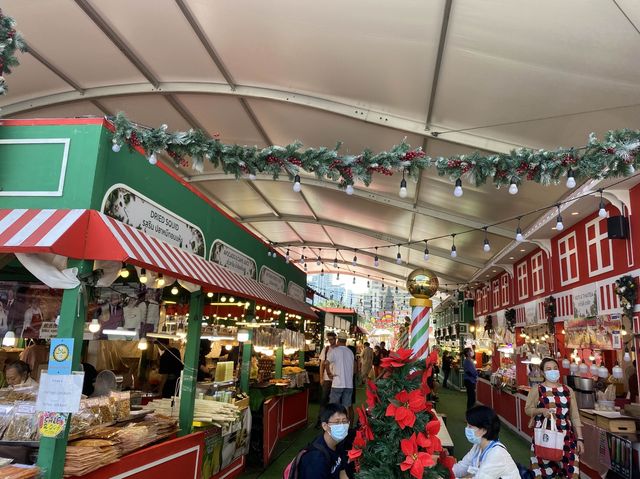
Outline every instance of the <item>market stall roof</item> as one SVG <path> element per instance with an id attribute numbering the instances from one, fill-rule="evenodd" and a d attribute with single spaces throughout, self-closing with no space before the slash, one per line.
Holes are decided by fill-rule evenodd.
<path id="1" fill-rule="evenodd" d="M 201 129 L 225 142 L 263 146 L 301 141 L 307 146 L 332 146 L 343 140 L 342 152 L 356 155 L 366 148 L 378 153 L 405 139 L 434 157 L 481 152 L 504 152 L 519 146 L 538 148 L 585 145 L 589 133 L 636 126 L 640 111 L 640 71 L 637 60 L 640 3 L 624 0 L 586 3 L 580 0 L 521 2 L 506 0 L 435 0 L 431 1 L 333 0 L 301 6 L 295 1 L 206 2 L 195 0 L 152 0 L 128 1 L 64 0 L 44 2 L 4 0 L 3 13 L 14 17 L 30 48 L 12 74 L 6 76 L 9 94 L 0 98 L 3 117 L 26 118 L 115 114 L 122 109 L 132 121 L 151 126 L 167 125 L 171 130 Z M 527 242 L 514 242 L 516 221 L 486 228 L 492 251 L 483 252 L 484 226 L 608 185 L 594 180 L 568 191 L 564 184 L 546 187 L 530 182 L 521 185 L 515 202 L 503 187 L 464 185 L 464 197 L 453 199 L 451 179 L 426 170 L 409 186 L 407 198 L 398 198 L 399 178 L 376 174 L 369 188 L 356 183 L 353 196 L 345 196 L 336 183 L 302 175 L 302 193 L 294 193 L 286 176 L 275 182 L 268 176 L 238 180 L 207 164 L 202 173 L 178 166 L 173 170 L 254 233 L 277 246 L 279 252 L 322 258 L 320 266 L 309 260 L 308 272 L 335 272 L 334 258 L 342 272 L 393 282 L 404 279 L 413 268 L 427 266 L 437 274 L 441 284 L 486 280 L 552 238 L 555 211 L 544 211 L 521 219 Z M 565 227 L 571 226 L 599 207 L 593 195 L 566 205 Z M 396 244 L 445 235 L 429 243 L 431 260 L 423 261 L 424 246 L 400 247 L 402 263 L 396 264 Z M 380 266 L 375 266 L 372 251 L 359 251 L 357 266 L 352 265 L 353 250 L 379 245 Z M 451 234 L 477 227 L 477 231 L 456 237 L 457 258 L 450 257 Z M 624 190 L 637 180 L 617 186 Z M 614 195 L 605 200 L 621 204 Z"/>
<path id="2" fill-rule="evenodd" d="M 120 261 L 157 271 L 220 291 L 231 292 L 278 306 L 308 317 L 317 317 L 310 306 L 274 290 L 252 279 L 237 274 L 217 264 L 173 246 L 95 210 L 0 209 L 0 252 L 21 253 L 39 253 L 46 252 L 79 259 Z"/>

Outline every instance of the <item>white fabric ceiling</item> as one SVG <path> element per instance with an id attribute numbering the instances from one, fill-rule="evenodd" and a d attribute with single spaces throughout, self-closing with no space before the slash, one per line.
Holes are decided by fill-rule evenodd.
<path id="1" fill-rule="evenodd" d="M 632 0 L 570 0 L 558 1 L 468 0 L 366 0 L 311 2 L 294 1 L 122 0 L 49 0 L 45 2 L 3 0 L 3 11 L 14 18 L 32 50 L 8 78 L 9 94 L 0 98 L 4 118 L 104 115 L 124 111 L 130 119 L 153 127 L 165 123 L 172 129 L 201 128 L 229 143 L 265 145 L 301 141 L 307 146 L 331 146 L 344 141 L 343 151 L 385 150 L 405 138 L 412 146 L 423 146 L 430 156 L 444 156 L 475 151 L 505 151 L 518 146 L 545 148 L 584 144 L 589 133 L 621 128 L 637 128 L 640 111 L 640 64 L 637 53 L 640 43 L 640 3 Z M 358 252 L 358 266 L 352 267 L 353 248 L 390 245 L 450 234 L 496 222 L 555 202 L 572 193 L 563 186 L 523 185 L 516 197 L 494 187 L 465 185 L 465 196 L 454 200 L 450 180 L 425 171 L 417 183 L 409 182 L 409 197 L 398 198 L 399 177 L 375 176 L 371 187 L 357 186 L 352 198 L 339 191 L 334 184 L 304 177 L 302 194 L 293 193 L 290 182 L 262 178 L 238 181 L 208 167 L 201 175 L 187 169 L 176 170 L 256 234 L 291 251 L 325 259 L 323 267 L 309 261 L 309 272 L 334 270 L 332 262 L 339 248 L 340 271 L 394 281 L 404 278 L 413 268 L 427 266 L 437 273 L 442 283 L 464 282 L 493 275 L 497 264 L 510 264 L 537 245 L 513 243 L 516 221 L 489 229 L 492 253 L 482 252 L 483 231 L 457 236 L 458 258 L 450 258 L 451 237 L 429 242 L 432 257 L 426 265 L 421 256 L 425 244 L 400 249 L 404 264 L 395 264 L 396 248 L 380 248 L 381 267 L 373 267 L 373 252 Z M 521 220 L 533 240 L 551 238 L 551 214 L 541 213 Z M 570 225 L 597 208 L 597 201 L 589 197 L 570 205 L 564 221 Z M 580 187 L 594 190 L 604 185 L 591 182 Z"/>

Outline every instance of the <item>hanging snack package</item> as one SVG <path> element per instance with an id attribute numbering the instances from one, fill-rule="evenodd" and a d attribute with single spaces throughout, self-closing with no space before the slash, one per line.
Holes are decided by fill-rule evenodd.
<path id="1" fill-rule="evenodd" d="M 31 402 L 18 402 L 15 406 L 11 420 L 7 427 L 3 436 L 3 440 L 8 441 L 33 441 L 38 439 L 38 430 L 37 417 L 35 403 Z"/>
<path id="2" fill-rule="evenodd" d="M 101 397 L 97 399 L 99 412 L 100 424 L 106 424 L 114 422 L 114 410 L 109 397 Z"/>
<path id="3" fill-rule="evenodd" d="M 14 404 L 0 404 L 0 438 L 4 433 L 12 418 L 13 414 Z"/>
<path id="4" fill-rule="evenodd" d="M 110 393 L 110 402 L 114 410 L 115 420 L 120 421 L 128 419 L 130 416 L 131 405 L 130 392 L 114 392 L 116 391 Z"/>

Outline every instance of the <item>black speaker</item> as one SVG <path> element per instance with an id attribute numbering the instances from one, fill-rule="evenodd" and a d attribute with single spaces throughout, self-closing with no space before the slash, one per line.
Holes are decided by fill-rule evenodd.
<path id="1" fill-rule="evenodd" d="M 629 225 L 627 217 L 621 215 L 619 216 L 611 216 L 607 219 L 607 223 L 608 239 L 629 239 Z"/>

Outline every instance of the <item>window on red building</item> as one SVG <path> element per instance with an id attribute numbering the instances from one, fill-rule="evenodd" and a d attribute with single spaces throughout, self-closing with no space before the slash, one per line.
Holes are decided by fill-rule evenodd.
<path id="1" fill-rule="evenodd" d="M 507 306 L 509 303 L 509 278 L 508 274 L 504 274 L 501 278 L 501 294 L 502 306 Z"/>
<path id="2" fill-rule="evenodd" d="M 529 296 L 528 285 L 528 272 L 527 263 L 523 262 L 518 265 L 516 271 L 518 298 L 520 300 L 527 298 Z"/>
<path id="3" fill-rule="evenodd" d="M 543 293 L 545 288 L 544 283 L 544 273 L 543 252 L 541 251 L 534 255 L 531 259 L 531 270 L 532 286 L 533 290 L 532 294 L 537 295 Z"/>
<path id="4" fill-rule="evenodd" d="M 482 309 L 484 313 L 488 312 L 489 308 L 489 291 L 490 287 L 489 286 L 485 286 L 482 291 L 483 291 L 483 295 L 482 299 L 483 309 Z"/>
<path id="5" fill-rule="evenodd" d="M 589 277 L 610 271 L 614 268 L 613 261 L 613 255 L 611 245 L 611 240 L 608 239 L 607 228 L 606 224 L 607 220 L 598 217 L 585 225 L 588 259 Z"/>
<path id="6" fill-rule="evenodd" d="M 558 241 L 558 255 L 560 267 L 560 282 L 562 286 L 576 282 L 579 280 L 578 254 L 577 247 L 576 233 L 572 232 Z"/>
<path id="7" fill-rule="evenodd" d="M 475 302 L 476 312 L 479 316 L 481 314 L 483 309 L 482 300 L 482 289 L 477 289 L 476 292 L 476 300 Z"/>
<path id="8" fill-rule="evenodd" d="M 501 303 L 500 298 L 500 283 L 498 279 L 496 279 L 492 281 L 492 298 L 493 302 L 491 307 L 497 310 Z"/>

